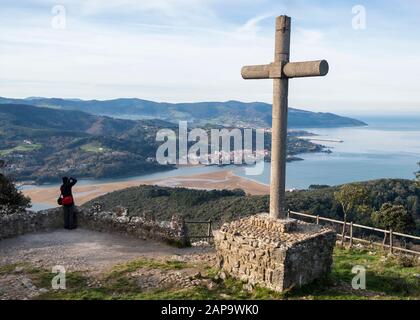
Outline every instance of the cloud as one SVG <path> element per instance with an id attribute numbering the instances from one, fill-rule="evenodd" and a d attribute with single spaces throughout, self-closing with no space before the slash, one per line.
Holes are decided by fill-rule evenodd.
<path id="1" fill-rule="evenodd" d="M 261 28 L 260 26 L 259 28 L 259 23 L 263 20 L 274 17 L 277 15 L 273 13 L 268 13 L 270 14 L 265 14 L 256 16 L 250 19 L 244 24 L 237 29 L 237 32 L 246 34 L 251 35 L 256 35 L 259 30 L 260 32 Z"/>
<path id="2" fill-rule="evenodd" d="M 178 102 L 182 101 L 225 100 L 263 101 L 270 102 L 272 97 L 272 84 L 270 80 L 245 81 L 239 76 L 242 65 L 270 63 L 273 59 L 274 35 L 274 16 L 285 11 L 275 10 L 277 3 L 261 0 L 254 7 L 249 1 L 245 7 L 241 2 L 205 1 L 179 0 L 135 1 L 125 0 L 101 1 L 62 1 L 67 10 L 67 29 L 57 30 L 51 28 L 51 7 L 56 1 L 30 1 L 24 7 L 11 2 L 0 11 L 0 81 L 2 89 L 0 95 L 13 97 L 44 96 L 95 98 L 137 97 L 154 100 Z M 298 11 L 292 30 L 292 61 L 327 59 L 331 66 L 329 75 L 324 78 L 296 79 L 291 81 L 290 102 L 293 106 L 316 110 L 339 112 L 350 110 L 355 112 L 379 110 L 383 111 L 413 110 L 417 107 L 420 96 L 417 85 L 420 81 L 420 59 L 416 53 L 420 48 L 415 36 L 394 27 L 404 22 L 396 21 L 393 25 L 393 36 L 389 38 L 387 29 L 382 28 L 384 15 L 369 13 L 369 29 L 357 32 L 351 29 L 351 16 L 347 7 L 329 10 L 318 3 L 322 17 L 312 17 L 311 12 Z M 348 20 L 338 22 L 333 17 L 343 17 Z M 333 21 L 326 25 L 329 16 Z M 288 12 L 294 13 L 294 6 Z"/>
<path id="3" fill-rule="evenodd" d="M 105 18 L 108 22 L 141 21 L 152 21 L 156 24 L 175 25 L 186 25 L 191 23 L 198 24 L 203 24 L 215 18 L 215 14 L 209 5 L 210 1 L 206 0 L 155 0 L 151 1 L 145 0 L 109 0 L 105 1 L 101 0 L 64 0 L 61 4 L 67 8 L 70 14 L 83 18 Z M 31 0 L 35 3 L 41 2 L 45 5 L 53 6 L 57 4 L 57 0 L 47 0 L 35 1 Z M 123 16 L 124 20 L 117 21 Z"/>

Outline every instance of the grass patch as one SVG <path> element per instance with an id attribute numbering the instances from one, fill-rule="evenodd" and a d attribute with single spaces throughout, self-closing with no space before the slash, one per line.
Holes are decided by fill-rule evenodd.
<path id="1" fill-rule="evenodd" d="M 146 268 L 168 270 L 178 270 L 187 267 L 186 262 L 174 261 L 161 261 L 145 259 L 141 259 L 117 265 L 109 272 L 103 275 L 102 279 L 95 279 L 89 278 L 79 273 L 66 273 L 67 290 L 51 291 L 40 296 L 39 299 L 80 300 L 94 300 L 98 299 L 102 300 L 117 299 L 151 299 L 154 295 L 156 300 L 163 296 L 175 298 L 182 295 L 184 290 L 179 290 L 179 294 L 175 291 L 159 290 L 151 292 L 142 293 L 136 282 L 129 278 L 129 273 L 134 272 L 139 269 Z M 98 287 L 89 287 L 88 283 L 95 283 L 95 280 L 99 280 L 102 284 Z M 40 276 L 40 284 L 46 284 Z M 188 293 L 188 295 L 197 295 L 192 293 Z M 52 281 L 50 276 L 49 281 Z"/>
<path id="2" fill-rule="evenodd" d="M 182 269 L 187 267 L 187 263 L 180 261 L 172 261 L 174 260 L 166 261 L 160 261 L 148 259 L 139 259 L 127 263 L 121 264 L 114 266 L 112 270 L 107 274 L 107 278 L 113 278 L 121 276 L 125 274 L 130 273 L 142 268 L 158 269 L 167 270 L 177 270 Z"/>
<path id="3" fill-rule="evenodd" d="M 12 153 L 27 153 L 42 148 L 42 144 L 22 144 L 13 148 L 8 149 L 0 150 L 0 156 L 4 156 L 8 155 Z"/>
<path id="4" fill-rule="evenodd" d="M 130 278 L 129 274 L 143 268 L 149 268 L 165 270 L 180 270 L 189 266 L 184 262 L 174 261 L 161 261 L 145 259 L 141 259 L 115 266 L 109 273 L 104 274 L 100 281 L 102 286 L 89 288 L 87 284 L 95 281 L 80 274 L 66 273 L 67 283 L 67 290 L 50 291 L 39 296 L 38 299 L 79 300 L 145 300 L 166 299 L 164 300 L 181 299 L 221 299 L 218 290 L 210 290 L 202 286 L 191 288 L 185 288 L 161 289 L 142 291 L 134 280 Z M 46 285 L 43 275 L 39 275 L 37 284 Z M 51 281 L 51 277 L 47 279 Z"/>
<path id="5" fill-rule="evenodd" d="M 286 294 L 287 298 L 331 299 L 420 299 L 420 280 L 418 276 L 420 273 L 420 266 L 405 267 L 401 265 L 400 258 L 392 256 L 388 257 L 383 253 L 379 251 L 371 251 L 364 249 L 348 249 L 336 247 L 334 251 L 334 259 L 331 276 L 326 279 L 322 279 Z M 366 271 L 366 290 L 355 290 L 351 289 L 351 281 L 356 274 L 351 273 L 352 268 L 357 265 L 365 267 Z"/>
<path id="6" fill-rule="evenodd" d="M 33 267 L 28 263 L 14 263 L 12 264 L 6 264 L 0 265 L 0 276 L 4 276 L 10 274 L 26 273 L 27 274 L 36 274 L 42 271 L 41 269 Z"/>
<path id="7" fill-rule="evenodd" d="M 10 264 L 0 265 L 0 276 L 2 276 L 13 273 L 17 267 L 22 267 L 22 264 L 16 263 L 12 264 Z"/>
<path id="8" fill-rule="evenodd" d="M 66 272 L 66 290 L 79 290 L 88 286 L 89 278 L 80 272 Z M 30 277 L 33 282 L 35 286 L 42 288 L 50 289 L 52 285 L 51 283 L 53 278 L 56 274 L 50 272 L 45 270 L 39 270 L 39 271 L 30 275 Z M 60 292 L 58 291 L 52 291 L 55 292 Z"/>
<path id="9" fill-rule="evenodd" d="M 111 149 L 104 147 L 101 144 L 97 143 L 89 143 L 80 147 L 83 151 L 93 153 L 103 153 L 111 151 Z"/>

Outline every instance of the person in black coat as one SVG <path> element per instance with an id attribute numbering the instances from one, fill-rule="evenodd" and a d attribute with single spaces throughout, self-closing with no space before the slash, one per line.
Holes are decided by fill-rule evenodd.
<path id="1" fill-rule="evenodd" d="M 61 193 L 60 197 L 64 212 L 64 228 L 70 230 L 76 228 L 76 214 L 74 208 L 74 199 L 72 193 L 72 187 L 77 183 L 77 179 L 70 177 L 63 177 L 62 179 L 63 183 L 60 188 Z"/>

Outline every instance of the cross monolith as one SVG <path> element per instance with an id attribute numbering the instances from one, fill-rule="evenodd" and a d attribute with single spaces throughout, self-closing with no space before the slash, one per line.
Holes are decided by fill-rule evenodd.
<path id="1" fill-rule="evenodd" d="M 291 18 L 287 16 L 279 16 L 276 20 L 275 43 L 275 53 L 274 62 L 267 65 L 246 66 L 242 68 L 242 77 L 245 79 L 273 79 L 272 129 L 271 158 L 270 210 L 269 214 L 271 218 L 282 219 L 286 219 L 285 192 L 286 169 L 287 149 L 287 127 L 288 105 L 288 90 L 290 78 L 324 76 L 328 73 L 329 67 L 327 61 L 323 60 L 315 61 L 289 63 L 290 47 Z"/>
<path id="2" fill-rule="evenodd" d="M 289 63 L 290 39 L 290 29 L 291 19 L 286 16 L 279 16 L 276 21 L 275 59 L 272 64 L 257 66 L 247 66 L 242 69 L 242 76 L 246 79 L 273 79 L 272 142 L 271 184 L 270 191 L 270 213 L 261 213 L 223 224 L 220 229 L 213 232 L 219 265 L 222 271 L 234 277 L 246 282 L 249 288 L 257 285 L 281 292 L 310 283 L 316 279 L 322 278 L 329 274 L 331 270 L 333 249 L 336 241 L 335 231 L 325 226 L 312 224 L 292 219 L 286 219 L 285 208 L 285 176 L 287 137 L 288 87 L 288 79 L 298 77 L 321 76 L 326 75 L 328 71 L 328 63 L 324 61 Z"/>

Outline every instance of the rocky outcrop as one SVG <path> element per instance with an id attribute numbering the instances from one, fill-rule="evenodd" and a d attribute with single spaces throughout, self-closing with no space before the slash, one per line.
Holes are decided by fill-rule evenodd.
<path id="1" fill-rule="evenodd" d="M 174 215 L 170 221 L 156 221 L 153 216 L 148 215 L 138 216 L 130 216 L 127 209 L 120 207 L 116 208 L 113 212 L 102 211 L 100 204 L 96 204 L 89 210 L 77 208 L 77 223 L 79 227 L 92 230 L 113 233 L 120 233 L 144 239 L 152 239 L 166 242 L 172 245 L 183 247 L 188 246 L 189 242 L 184 221 L 182 217 Z M 27 211 L 9 214 L 0 215 L 0 239 L 10 238 L 27 233 L 45 231 L 63 228 L 63 211 L 61 207 L 37 212 Z"/>

